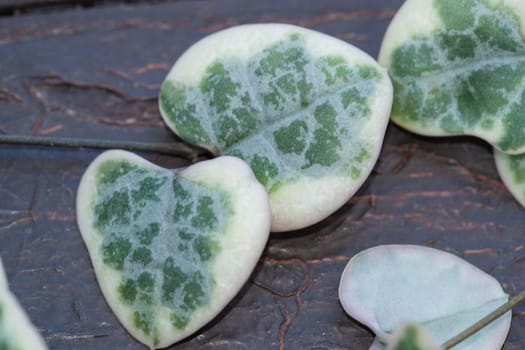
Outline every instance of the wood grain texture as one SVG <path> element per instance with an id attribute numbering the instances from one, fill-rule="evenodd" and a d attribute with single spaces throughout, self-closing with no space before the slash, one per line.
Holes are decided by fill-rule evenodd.
<path id="1" fill-rule="evenodd" d="M 76 9 L 77 10 L 99 6 L 130 3 L 137 4 L 151 2 L 148 0 L 0 0 L 0 16 L 14 16 L 39 13 L 48 13 L 58 11 L 63 11 Z M 165 1 L 178 1 L 176 0 L 156 0 L 156 2 Z"/>
<path id="2" fill-rule="evenodd" d="M 348 259 L 361 250 L 380 244 L 405 243 L 427 245 L 457 254 L 495 276 L 510 295 L 525 288 L 525 211 L 511 196 L 498 178 L 489 146 L 472 138 L 433 139 L 416 136 L 391 125 L 378 163 L 372 175 L 352 200 L 325 221 L 305 230 L 273 236 L 256 270 L 242 291 L 223 313 L 198 333 L 169 349 L 339 349 L 366 350 L 372 341 L 372 333 L 345 315 L 337 299 L 339 277 Z M 162 123 L 156 101 L 159 85 L 176 58 L 192 43 L 207 34 L 232 25 L 255 22 L 287 22 L 322 31 L 357 45 L 376 57 L 385 28 L 402 1 L 381 0 L 313 1 L 284 0 L 271 2 L 236 0 L 194 1 L 145 5 L 116 5 L 35 15 L 0 18 L 0 133 L 11 134 L 69 136 L 148 141 L 168 141 L 177 139 Z M 0 145 L 0 254 L 4 260 L 11 287 L 52 349 L 146 349 L 125 332 L 107 306 L 96 283 L 88 255 L 75 223 L 75 196 L 80 176 L 99 152 Z M 525 349 L 525 306 L 515 308 L 511 330 L 504 350 Z M 151 162 L 173 168 L 188 164 L 188 160 L 151 154 L 144 154 Z"/>

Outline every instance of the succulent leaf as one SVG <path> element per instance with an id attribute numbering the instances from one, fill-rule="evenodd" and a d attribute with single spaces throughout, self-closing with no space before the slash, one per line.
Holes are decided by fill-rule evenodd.
<path id="1" fill-rule="evenodd" d="M 348 44 L 323 34 L 295 26 L 280 24 L 259 24 L 234 27 L 211 35 L 193 45 L 178 59 L 162 85 L 159 101 L 161 113 L 168 126 L 186 141 L 208 148 L 214 153 L 239 157 L 249 163 L 256 176 L 269 193 L 272 207 L 272 231 L 284 231 L 301 228 L 322 220 L 344 204 L 366 179 L 375 163 L 381 146 L 391 109 L 392 87 L 386 72 L 368 55 Z"/>
<path id="2" fill-rule="evenodd" d="M 392 120 L 401 126 L 416 133 L 432 136 L 473 135 L 482 138 L 503 152 L 513 154 L 525 152 L 525 2 L 517 0 L 407 0 L 391 22 L 383 41 L 378 61 L 388 69 L 394 86 L 394 99 Z"/>
<path id="3" fill-rule="evenodd" d="M 247 280 L 265 246 L 269 233 L 270 213 L 267 195 L 263 187 L 258 183 L 249 167 L 241 160 L 231 157 L 222 157 L 197 164 L 177 173 L 154 165 L 131 153 L 122 151 L 108 151 L 99 156 L 86 171 L 80 183 L 77 199 L 77 218 L 82 236 L 87 246 L 99 284 L 108 303 L 125 328 L 135 337 L 152 348 L 165 347 L 193 333 L 220 312 Z"/>
<path id="4" fill-rule="evenodd" d="M 339 297 L 344 310 L 351 316 L 367 326 L 377 335 L 371 349 L 384 349 L 395 331 L 406 323 L 422 325 L 440 345 L 476 322 L 507 301 L 508 297 L 494 278 L 467 262 L 449 253 L 426 247 L 407 245 L 387 245 L 374 247 L 361 252 L 351 259 L 343 272 L 339 288 Z M 496 350 L 502 347 L 510 326 L 511 313 L 509 312 L 457 346 L 454 350 Z"/>

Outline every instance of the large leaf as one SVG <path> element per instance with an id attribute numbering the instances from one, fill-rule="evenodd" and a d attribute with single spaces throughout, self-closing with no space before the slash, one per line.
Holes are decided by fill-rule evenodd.
<path id="1" fill-rule="evenodd" d="M 192 166 L 178 173 L 158 167 L 131 153 L 120 151 L 108 151 L 98 157 L 90 166 L 82 178 L 77 195 L 77 215 L 80 231 L 88 249 L 99 284 L 108 303 L 126 329 L 135 337 L 152 348 L 165 347 L 193 333 L 220 312 L 247 280 L 264 248 L 269 234 L 270 220 L 269 202 L 264 188 L 258 183 L 250 169 L 243 161 L 232 157 L 222 157 Z"/>
<path id="2" fill-rule="evenodd" d="M 425 135 L 440 136 L 469 134 L 482 138 L 506 153 L 525 153 L 525 1 L 518 0 L 408 0 L 398 12 L 388 29 L 380 51 L 379 62 L 388 68 L 394 85 L 394 102 L 392 118 L 396 123 L 412 131 Z"/>
<path id="3" fill-rule="evenodd" d="M 31 323 L 21 306 L 18 302 L 13 294 L 9 290 L 6 278 L 1 261 L 0 262 L 0 350 L 43 350 L 48 349 L 39 333 Z"/>
<path id="4" fill-rule="evenodd" d="M 494 278 L 465 261 L 451 254 L 430 248 L 407 245 L 388 245 L 371 248 L 358 254 L 351 259 L 343 273 L 339 289 L 339 296 L 343 307 L 347 313 L 373 330 L 377 338 L 371 349 L 381 349 L 391 338 L 391 334 L 399 327 L 406 323 L 413 323 L 423 325 L 438 343 L 443 343 L 473 324 L 507 301 L 508 297 Z M 493 350 L 501 348 L 510 327 L 511 314 L 510 312 L 458 345 L 453 349 L 462 350 Z"/>
<path id="5" fill-rule="evenodd" d="M 525 207 L 525 154 L 517 155 L 508 155 L 495 150 L 495 159 L 497 168 L 501 178 L 509 190 L 511 192 L 521 205 Z"/>
<path id="6" fill-rule="evenodd" d="M 183 54 L 175 64 L 162 86 L 160 96 L 160 109 L 167 124 L 182 138 L 188 142 L 206 147 L 216 154 L 234 155 L 243 159 L 249 163 L 258 179 L 266 188 L 270 196 L 272 211 L 272 231 L 282 231 L 301 228 L 319 221 L 332 213 L 348 200 L 368 176 L 378 156 L 391 109 L 392 87 L 387 74 L 372 58 L 349 44 L 323 34 L 294 26 L 281 24 L 261 24 L 235 27 L 214 34 L 198 42 Z"/>

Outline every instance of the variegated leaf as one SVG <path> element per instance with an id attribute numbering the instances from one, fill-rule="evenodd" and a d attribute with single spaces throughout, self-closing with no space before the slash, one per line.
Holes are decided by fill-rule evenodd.
<path id="1" fill-rule="evenodd" d="M 249 163 L 257 178 L 266 188 L 270 196 L 272 211 L 272 231 L 283 231 L 302 228 L 322 220 L 344 204 L 366 179 L 378 157 L 391 109 L 392 87 L 386 72 L 369 56 L 349 44 L 323 34 L 295 26 L 280 24 L 258 24 L 235 27 L 214 34 L 193 45 L 176 62 L 162 86 L 160 96 L 160 109 L 166 123 L 184 140 L 207 148 L 217 155 L 222 154 L 237 156 Z"/>
<path id="2" fill-rule="evenodd" d="M 525 0 L 408 0 L 397 13 L 385 35 L 380 52 L 379 62 L 388 68 L 395 88 L 392 121 L 414 132 L 429 136 L 474 135 L 483 139 L 506 153 L 525 153 Z"/>
<path id="3" fill-rule="evenodd" d="M 231 157 L 222 157 L 194 165 L 179 172 L 160 168 L 131 153 L 122 151 L 108 151 L 99 156 L 90 166 L 82 177 L 77 196 L 77 218 L 82 236 L 87 246 L 99 284 L 108 303 L 126 329 L 135 337 L 152 348 L 165 347 L 193 333 L 217 315 L 235 295 L 247 280 L 264 248 L 269 234 L 270 220 L 269 202 L 264 188 L 258 183 L 249 167 L 241 160 Z"/>

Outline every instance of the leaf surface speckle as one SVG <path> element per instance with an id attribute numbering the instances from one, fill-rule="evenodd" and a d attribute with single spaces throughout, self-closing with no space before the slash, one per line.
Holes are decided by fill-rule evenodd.
<path id="1" fill-rule="evenodd" d="M 278 231 L 296 229 L 315 223 L 333 212 L 354 193 L 369 173 L 377 158 L 390 112 L 391 85 L 387 75 L 373 59 L 348 44 L 322 34 L 290 25 L 271 24 L 239 26 L 212 35 L 196 44 L 179 59 L 162 85 L 159 103 L 164 120 L 181 137 L 189 142 L 199 144 L 217 153 L 240 157 L 250 164 L 259 181 L 265 186 L 272 199 L 291 185 L 311 181 L 301 192 L 302 212 L 293 213 L 295 197 L 289 194 L 289 205 L 279 206 L 282 215 L 274 215 L 272 229 Z M 345 188 L 336 190 L 331 202 L 307 204 L 318 198 L 318 186 L 328 185 L 332 178 L 344 179 Z M 258 37 L 262 41 L 256 50 L 248 52 L 243 46 L 247 37 Z M 192 77 L 183 77 L 197 65 L 201 67 Z M 296 217 L 295 222 L 281 221 L 280 217 Z M 266 33 L 262 39 L 260 33 Z"/>
<path id="2" fill-rule="evenodd" d="M 502 1 L 474 0 L 409 0 L 402 7 L 389 27 L 382 46 L 379 62 L 388 68 L 394 85 L 393 121 L 414 132 L 432 136 L 441 136 L 469 134 L 481 137 L 500 150 L 509 153 L 520 153 L 525 151 L 525 40 L 522 29 L 525 22 L 522 0 Z M 428 24 L 423 20 L 414 21 L 423 8 L 434 16 L 427 16 Z"/>
<path id="3" fill-rule="evenodd" d="M 121 151 L 108 151 L 97 158 L 86 172 L 80 186 L 77 201 L 79 226 L 89 251 L 102 291 L 119 319 L 132 335 L 151 347 L 165 347 L 195 331 L 218 313 L 247 279 L 265 244 L 269 229 L 269 208 L 265 191 L 242 161 L 231 158 L 223 157 L 190 167 L 177 176 L 170 170 L 159 168 L 130 153 Z M 218 267 L 235 260 L 234 277 L 219 272 Z M 242 244 L 248 250 L 233 257 L 229 250 L 239 250 Z M 243 228 L 245 221 L 255 224 L 248 234 Z M 238 173 L 238 180 L 230 172 Z"/>

